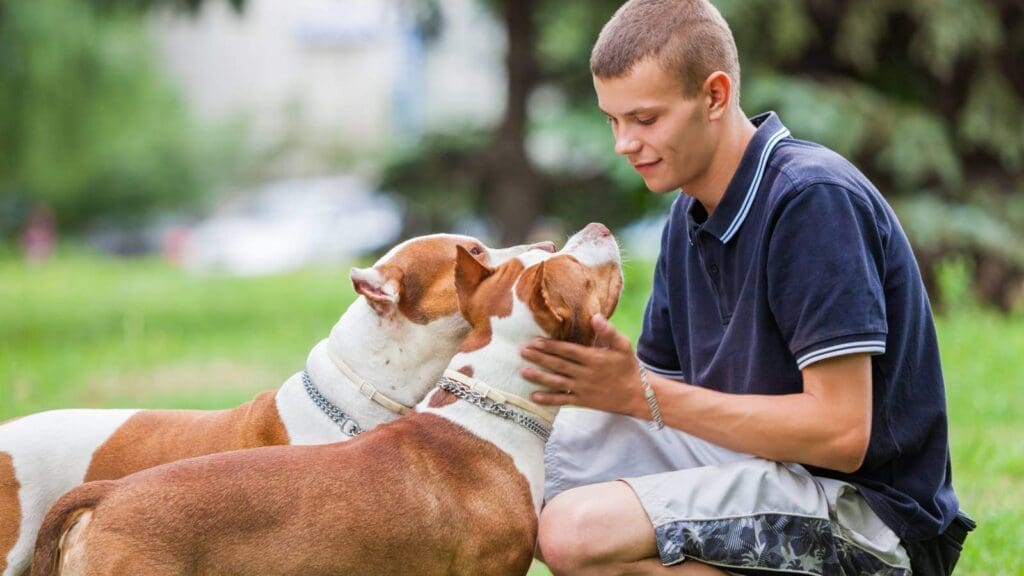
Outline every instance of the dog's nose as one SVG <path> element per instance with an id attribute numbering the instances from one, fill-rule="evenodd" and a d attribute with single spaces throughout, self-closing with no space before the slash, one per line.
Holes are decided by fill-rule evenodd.
<path id="1" fill-rule="evenodd" d="M 602 223 L 594 222 L 589 224 L 588 224 L 584 230 L 587 234 L 599 237 L 607 237 L 612 235 L 610 229 Z"/>

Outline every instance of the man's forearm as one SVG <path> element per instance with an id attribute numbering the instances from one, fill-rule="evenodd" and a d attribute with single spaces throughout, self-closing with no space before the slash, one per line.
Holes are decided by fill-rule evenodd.
<path id="1" fill-rule="evenodd" d="M 842 405 L 826 402 L 809 392 L 777 396 L 728 394 L 686 384 L 651 374 L 648 380 L 654 390 L 665 424 L 729 449 L 783 462 L 795 462 L 847 472 L 855 471 L 862 462 L 869 434 L 870 418 L 869 413 L 866 430 L 861 418 L 851 417 Z M 637 416 L 650 420 L 650 411 L 642 407 L 635 410 Z"/>

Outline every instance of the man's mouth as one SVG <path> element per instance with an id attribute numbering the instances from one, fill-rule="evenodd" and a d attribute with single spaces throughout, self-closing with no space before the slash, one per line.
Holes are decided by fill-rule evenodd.
<path id="1" fill-rule="evenodd" d="M 643 172 L 653 168 L 661 162 L 661 159 L 645 162 L 639 162 L 633 163 L 634 169 L 638 172 Z"/>

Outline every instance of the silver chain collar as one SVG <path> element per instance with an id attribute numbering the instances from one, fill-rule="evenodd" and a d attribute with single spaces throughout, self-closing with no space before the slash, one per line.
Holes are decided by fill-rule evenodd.
<path id="1" fill-rule="evenodd" d="M 353 437 L 363 432 L 357 422 L 346 414 L 322 395 L 313 383 L 307 371 L 303 371 L 302 376 L 303 384 L 306 391 L 312 402 L 327 416 L 338 425 L 341 432 L 349 437 Z"/>
<path id="2" fill-rule="evenodd" d="M 547 425 L 523 412 L 509 405 L 496 402 L 472 390 L 461 382 L 442 376 L 438 384 L 439 388 L 487 412 L 513 422 L 535 434 L 546 443 L 552 431 Z"/>

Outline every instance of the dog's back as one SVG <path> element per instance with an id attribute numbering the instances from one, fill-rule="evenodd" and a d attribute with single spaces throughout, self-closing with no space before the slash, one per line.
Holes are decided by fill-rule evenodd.
<path id="1" fill-rule="evenodd" d="M 415 414 L 366 433 L 356 441 L 322 446 L 281 446 L 209 456 L 150 469 L 115 483 L 89 483 L 73 490 L 47 515 L 33 562 L 32 576 L 144 574 L 155 576 L 216 572 L 219 566 L 240 574 L 308 575 L 417 573 L 425 575 L 526 573 L 532 558 L 537 521 L 529 486 L 508 455 L 453 423 L 432 414 Z M 63 536 L 75 562 L 55 571 L 63 534 L 87 511 L 91 516 L 82 533 Z M 236 488 L 240 486 L 259 486 L 257 494 Z"/>

